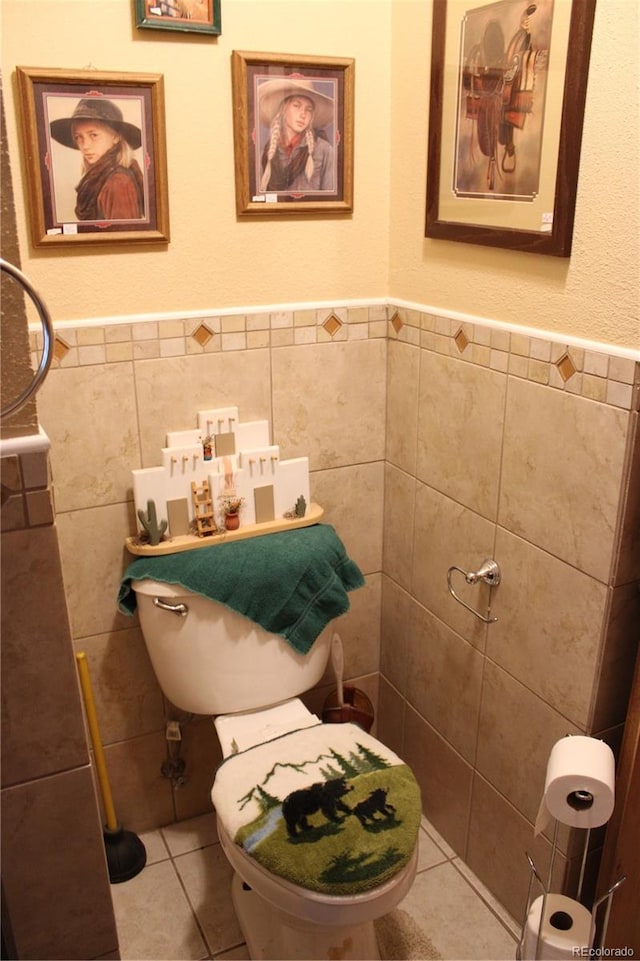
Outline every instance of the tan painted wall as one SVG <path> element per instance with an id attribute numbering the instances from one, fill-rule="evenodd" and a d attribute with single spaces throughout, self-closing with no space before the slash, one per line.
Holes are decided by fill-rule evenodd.
<path id="1" fill-rule="evenodd" d="M 640 319 L 638 277 L 639 197 L 639 124 L 638 85 L 628 77 L 628 64 L 637 64 L 640 6 L 635 0 L 597 0 L 581 158 L 572 256 L 568 259 L 481 248 L 475 245 L 424 239 L 426 153 L 431 35 L 431 4 L 420 0 L 399 0 L 393 3 L 391 162 L 392 213 L 391 218 L 390 295 L 444 309 L 453 310 L 636 349 L 640 348 Z"/>
<path id="2" fill-rule="evenodd" d="M 219 40 L 136 29 L 131 0 L 3 0 L 3 50 L 10 152 L 19 157 L 12 76 L 15 65 L 155 71 L 165 74 L 172 241 L 166 249 L 34 252 L 27 243 L 21 169 L 16 171 L 19 230 L 25 270 L 46 292 L 55 321 L 164 311 L 214 310 L 227 307 L 388 296 L 442 310 L 452 310 L 635 349 L 640 346 L 637 257 L 639 144 L 637 86 L 630 82 L 628 64 L 636 63 L 639 5 L 632 0 L 598 2 L 587 101 L 573 253 L 569 260 L 424 239 L 424 226 L 431 6 L 430 0 L 236 0 L 222 3 L 223 32 Z M 305 218 L 241 222 L 235 216 L 230 61 L 232 49 L 354 57 L 356 61 L 355 210 L 353 217 Z"/>
<path id="3" fill-rule="evenodd" d="M 16 65 L 164 73 L 171 239 L 168 248 L 138 250 L 125 246 L 108 252 L 91 250 L 44 252 L 29 250 L 24 221 L 22 171 L 17 169 L 15 187 L 24 270 L 46 291 L 53 318 L 59 320 L 169 311 L 210 310 L 229 306 L 380 296 L 387 294 L 389 190 L 388 147 L 390 68 L 390 6 L 388 0 L 369 2 L 222 0 L 222 35 L 219 39 L 135 28 L 132 0 L 3 0 L 3 61 L 6 80 L 7 119 L 12 158 L 19 156 L 14 106 Z M 246 222 L 236 220 L 232 124 L 231 55 L 232 49 L 356 58 L 355 144 L 356 148 L 355 215 L 321 219 L 317 217 Z"/>

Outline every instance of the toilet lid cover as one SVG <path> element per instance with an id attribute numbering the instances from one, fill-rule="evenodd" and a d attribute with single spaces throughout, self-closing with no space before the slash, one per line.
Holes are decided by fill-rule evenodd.
<path id="1" fill-rule="evenodd" d="M 305 888 L 334 895 L 346 895 L 366 891 L 385 882 L 408 862 L 416 844 L 421 814 L 420 790 L 411 770 L 398 756 L 355 724 L 325 724 L 292 732 L 227 758 L 218 769 L 211 795 L 218 817 L 228 834 L 269 871 Z"/>

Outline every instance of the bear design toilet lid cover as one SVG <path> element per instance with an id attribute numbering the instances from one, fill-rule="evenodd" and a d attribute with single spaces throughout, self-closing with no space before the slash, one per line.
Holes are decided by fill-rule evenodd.
<path id="1" fill-rule="evenodd" d="M 421 818 L 420 790 L 411 770 L 399 757 L 355 724 L 323 724 L 290 733 L 227 758 L 218 769 L 211 798 L 226 832 L 267 870 L 305 888 L 331 895 L 347 895 L 362 892 L 381 885 L 409 862 L 414 849 Z"/>

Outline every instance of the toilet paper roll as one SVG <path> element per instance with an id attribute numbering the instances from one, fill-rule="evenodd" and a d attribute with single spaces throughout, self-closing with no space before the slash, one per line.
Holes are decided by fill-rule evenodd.
<path id="1" fill-rule="evenodd" d="M 544 919 L 540 930 L 540 921 L 544 899 L 541 895 L 532 904 L 527 917 L 522 952 L 522 961 L 551 961 L 551 959 L 571 959 L 587 956 L 588 950 L 592 945 L 594 925 L 591 912 L 578 902 L 562 895 L 548 894 L 544 908 Z"/>
<path id="2" fill-rule="evenodd" d="M 548 761 L 544 793 L 540 805 L 534 831 L 536 835 L 543 831 L 552 818 L 571 827 L 594 828 L 606 823 L 613 812 L 615 800 L 615 760 L 610 747 L 601 740 L 585 736 L 576 735 L 566 737 L 557 742 L 552 749 Z"/>

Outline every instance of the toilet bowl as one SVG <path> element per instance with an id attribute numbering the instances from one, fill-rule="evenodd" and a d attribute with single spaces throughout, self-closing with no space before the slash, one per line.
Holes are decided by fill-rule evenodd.
<path id="1" fill-rule="evenodd" d="M 305 656 L 293 651 L 279 635 L 274 635 L 222 605 L 179 586 L 144 579 L 133 583 L 143 636 L 161 688 L 175 705 L 189 712 L 212 715 L 224 757 L 215 775 L 211 792 L 221 846 L 233 871 L 232 900 L 252 959 L 379 958 L 373 922 L 393 909 L 407 895 L 415 875 L 421 810 L 419 788 L 408 766 L 393 752 L 355 724 L 323 724 L 297 697 L 321 679 L 329 658 L 332 630 L 329 624 Z"/>
<path id="2" fill-rule="evenodd" d="M 252 958 L 379 958 L 373 923 L 397 906 L 412 886 L 417 866 L 417 833 L 420 817 L 419 791 L 405 765 L 385 765 L 386 760 L 400 761 L 390 750 L 355 725 L 327 725 L 310 713 L 298 698 L 262 711 L 217 717 L 214 722 L 225 758 L 216 775 L 212 791 L 220 843 L 236 876 L 231 890 L 234 906 Z M 277 768 L 302 767 L 301 758 L 309 757 L 312 770 L 306 780 L 316 789 L 314 759 L 328 756 L 332 751 L 348 770 L 357 755 L 374 758 L 373 767 L 367 774 L 364 759 L 360 764 L 362 778 L 383 776 L 387 790 L 384 797 L 397 802 L 386 815 L 377 809 L 363 824 L 354 816 L 349 838 L 339 850 L 346 852 L 359 836 L 366 839 L 366 849 L 350 857 L 357 874 L 360 857 L 369 864 L 388 853 L 391 830 L 399 820 L 414 820 L 401 868 L 382 873 L 383 881 L 364 875 L 359 883 L 351 882 L 352 891 L 340 895 L 329 891 L 345 885 L 318 882 L 317 878 L 300 877 L 307 852 L 324 839 L 319 836 L 325 827 L 341 831 L 352 815 L 346 815 L 335 826 L 322 811 L 311 812 L 315 822 L 291 837 L 281 826 L 280 807 L 275 805 L 276 819 L 262 817 L 274 836 L 280 831 L 280 849 L 295 844 L 295 860 L 292 870 L 273 853 L 261 862 L 252 853 L 238 826 L 237 807 L 245 804 L 246 788 L 266 773 L 266 788 L 273 783 Z M 408 781 L 410 796 L 400 808 L 394 783 L 394 774 Z M 356 786 L 343 797 L 349 803 Z M 347 782 L 357 786 L 357 776 Z M 368 781 L 364 797 L 370 797 Z"/>

